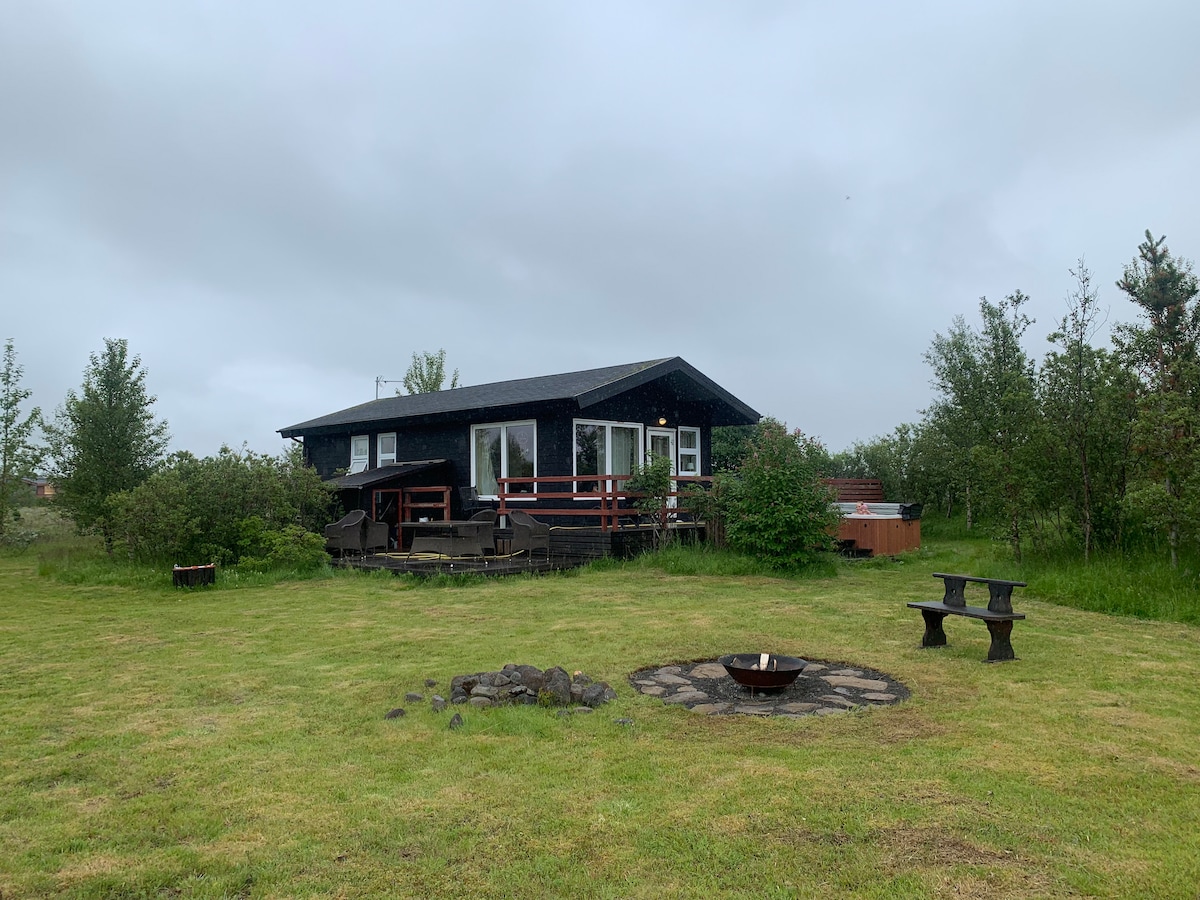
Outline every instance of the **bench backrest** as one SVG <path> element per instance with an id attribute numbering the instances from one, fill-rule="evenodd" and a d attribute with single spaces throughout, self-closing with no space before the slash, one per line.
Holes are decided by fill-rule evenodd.
<path id="1" fill-rule="evenodd" d="M 945 587 L 945 593 L 942 603 L 947 607 L 965 608 L 965 585 L 969 582 L 986 584 L 989 592 L 988 612 L 1012 614 L 1011 595 L 1015 587 L 1026 587 L 1026 582 L 1021 582 L 964 575 L 941 573 L 933 573 L 933 577 L 943 579 Z"/>
<path id="2" fill-rule="evenodd" d="M 1027 586 L 1026 582 L 987 578 L 967 575 L 944 573 L 932 573 L 932 577 L 944 579 L 955 579 L 972 582 L 987 584 L 993 584 L 1006 586 L 1021 587 Z"/>

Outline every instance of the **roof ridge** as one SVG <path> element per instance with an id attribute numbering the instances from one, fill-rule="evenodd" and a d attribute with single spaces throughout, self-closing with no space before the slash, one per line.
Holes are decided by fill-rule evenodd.
<path id="1" fill-rule="evenodd" d="M 589 373 L 610 370 L 629 370 L 640 371 L 678 357 L 666 357 L 664 358 L 605 366 L 600 366 L 546 375 L 527 376 L 513 379 L 506 379 L 474 385 L 467 385 L 428 393 L 433 394 L 464 390 L 470 388 L 485 388 L 508 384 L 514 384 L 527 381 L 535 381 L 560 378 L 564 379 Z M 614 375 L 614 377 L 598 386 L 611 383 L 624 376 Z"/>
<path id="2" fill-rule="evenodd" d="M 502 410 L 552 401 L 572 401 L 582 409 L 603 401 L 620 392 L 681 370 L 706 390 L 714 392 L 747 417 L 758 415 L 677 355 L 642 361 L 492 382 L 412 395 L 399 394 L 359 404 L 279 429 L 280 435 L 287 437 L 341 428 L 368 422 L 393 422 L 431 420 L 470 410 L 489 410 L 496 415 L 505 415 Z"/>
<path id="3" fill-rule="evenodd" d="M 601 367 L 570 373 L 563 373 L 563 377 L 582 374 L 592 371 L 600 371 L 604 369 L 617 369 L 626 370 L 624 374 L 614 376 L 608 380 L 589 388 L 586 392 L 591 392 L 607 386 L 628 377 L 635 372 L 641 372 L 678 357 L 667 357 L 659 359 L 644 361 L 609 367 Z"/>

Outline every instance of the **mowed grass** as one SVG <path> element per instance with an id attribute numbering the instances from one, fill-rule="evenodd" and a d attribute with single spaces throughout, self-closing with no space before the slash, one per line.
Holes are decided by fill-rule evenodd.
<path id="1" fill-rule="evenodd" d="M 980 622 L 950 618 L 948 648 L 921 650 L 922 618 L 904 602 L 940 596 L 931 572 L 977 568 L 974 546 L 946 544 L 891 562 L 842 565 L 832 576 L 803 578 L 670 574 L 649 566 L 610 566 L 568 577 L 518 578 L 425 585 L 389 576 L 328 577 L 294 583 L 180 592 L 165 587 L 71 584 L 38 575 L 34 555 L 0 558 L 0 897 L 136 897 L 1196 897 L 1200 873 L 1200 628 L 1108 616 L 1039 602 L 1036 582 L 1016 597 L 1015 663 L 986 665 L 987 631 Z M 875 668 L 905 681 L 913 697 L 898 706 L 802 720 L 703 717 L 634 693 L 625 678 L 642 667 L 760 649 Z M 592 714 L 562 718 L 543 708 L 429 710 L 427 677 L 446 695 L 452 675 L 497 668 L 509 662 L 582 670 L 615 686 L 619 700 Z M 460 731 L 446 727 L 453 710 L 466 719 Z M 425 703 L 404 702 L 408 691 L 425 693 Z M 408 715 L 383 719 L 397 705 Z"/>

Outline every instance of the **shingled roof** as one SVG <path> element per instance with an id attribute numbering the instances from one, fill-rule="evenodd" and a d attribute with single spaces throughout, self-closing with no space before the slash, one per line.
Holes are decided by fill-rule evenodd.
<path id="1" fill-rule="evenodd" d="M 495 410 L 544 401 L 575 401 L 581 410 L 651 381 L 667 378 L 683 400 L 714 402 L 725 407 L 726 415 L 717 417 L 731 424 L 754 423 L 760 418 L 758 413 L 705 376 L 678 356 L 589 370 L 463 387 L 435 392 L 382 398 L 278 430 L 284 438 L 342 430 L 347 426 L 378 422 L 429 421 L 478 410 Z"/>

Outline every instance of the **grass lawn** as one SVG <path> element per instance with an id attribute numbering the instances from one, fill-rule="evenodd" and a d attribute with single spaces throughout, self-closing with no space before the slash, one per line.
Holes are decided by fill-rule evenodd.
<path id="1" fill-rule="evenodd" d="M 894 562 L 847 563 L 832 577 L 805 579 L 670 575 L 648 566 L 613 567 L 566 576 L 420 585 L 390 576 L 341 576 L 274 585 L 180 592 L 164 586 L 72 585 L 38 574 L 35 552 L 0 558 L 0 897 L 169 897 L 1197 897 L 1200 863 L 1200 627 L 1106 616 L 1038 601 L 1037 583 L 1016 593 L 1015 663 L 982 664 L 989 643 L 983 623 L 952 617 L 946 623 L 950 647 L 921 650 L 922 618 L 904 602 L 940 596 L 931 572 L 975 569 L 970 547 L 947 543 Z M 634 693 L 625 677 L 646 666 L 761 650 L 873 667 L 906 682 L 913 697 L 897 706 L 800 721 L 703 716 Z M 498 668 L 508 662 L 582 670 L 615 686 L 619 700 L 589 716 L 560 717 L 539 707 L 463 712 L 465 727 L 450 731 L 449 715 L 403 699 L 433 677 L 447 696 L 452 675 Z M 383 719 L 397 705 L 407 716 Z"/>

